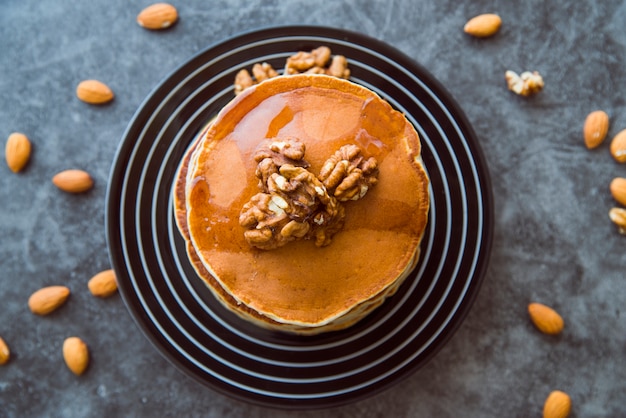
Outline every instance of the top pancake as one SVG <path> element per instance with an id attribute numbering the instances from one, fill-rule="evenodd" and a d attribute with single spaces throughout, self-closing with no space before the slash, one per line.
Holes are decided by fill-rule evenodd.
<path id="1" fill-rule="evenodd" d="M 194 151 L 186 174 L 185 205 L 177 204 L 177 218 L 184 218 L 187 237 L 202 263 L 224 290 L 238 302 L 276 322 L 301 326 L 321 326 L 340 317 L 364 302 L 382 294 L 414 267 L 419 254 L 419 245 L 427 223 L 429 203 L 428 180 L 420 159 L 420 143 L 416 131 L 404 116 L 370 90 L 347 81 L 323 75 L 294 75 L 269 79 L 241 93 L 219 113 Z M 259 191 L 253 156 L 258 145 L 266 139 L 279 139 L 294 136 L 306 145 L 305 159 L 310 163 L 309 171 L 317 174 L 326 160 L 343 145 L 353 144 L 359 147 L 366 158 L 375 157 L 379 167 L 378 182 L 362 199 L 345 203 L 345 225 L 328 246 L 318 248 L 312 240 L 295 241 L 274 250 L 261 250 L 251 247 L 244 237 L 244 228 L 239 225 L 239 214 L 244 204 Z"/>

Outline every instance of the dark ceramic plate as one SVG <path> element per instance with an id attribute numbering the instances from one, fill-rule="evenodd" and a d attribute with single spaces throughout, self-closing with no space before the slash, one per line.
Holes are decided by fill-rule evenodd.
<path id="1" fill-rule="evenodd" d="M 111 258 L 124 300 L 136 322 L 161 353 L 184 372 L 213 389 L 238 399 L 271 407 L 298 409 L 328 407 L 358 400 L 389 387 L 425 364 L 446 342 L 464 318 L 477 293 L 488 262 L 492 235 L 492 199 L 488 172 L 472 128 L 454 100 L 426 70 L 402 53 L 379 41 L 359 34 L 331 28 L 298 26 L 265 29 L 240 35 L 204 50 L 171 74 L 151 93 L 134 116 L 124 136 L 112 169 L 107 198 L 107 235 Z M 192 269 L 174 221 L 171 196 L 172 182 L 183 153 L 209 119 L 233 98 L 233 81 L 237 71 L 265 61 L 280 69 L 288 56 L 299 50 L 310 50 L 324 44 L 348 58 L 353 81 L 374 90 L 403 113 L 415 125 L 423 143 L 423 159 L 431 180 L 431 207 L 429 225 L 423 240 L 421 262 L 395 295 L 365 319 L 347 330 L 310 337 L 301 337 L 268 331 L 247 323 L 222 308 Z"/>

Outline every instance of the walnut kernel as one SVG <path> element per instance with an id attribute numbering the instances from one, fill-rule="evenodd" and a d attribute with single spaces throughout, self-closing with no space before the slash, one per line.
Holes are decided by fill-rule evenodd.
<path id="1" fill-rule="evenodd" d="M 355 200 L 363 197 L 367 192 L 370 186 L 377 182 L 378 169 L 376 160 L 372 157 L 366 160 L 361 154 L 360 149 L 354 145 L 346 145 L 341 147 L 338 151 L 325 162 L 320 172 L 319 177 L 327 189 L 340 201 Z"/>
<path id="2" fill-rule="evenodd" d="M 626 209 L 614 207 L 609 212 L 609 217 L 618 228 L 619 233 L 626 235 Z"/>
<path id="3" fill-rule="evenodd" d="M 350 77 L 350 71 L 348 68 L 348 64 L 347 60 L 344 56 L 340 55 L 335 55 L 332 60 L 331 64 L 326 72 L 329 75 L 340 78 L 347 79 Z"/>
<path id="4" fill-rule="evenodd" d="M 268 63 L 264 63 L 260 64 L 258 63 L 253 66 L 252 71 L 254 77 L 257 83 L 259 83 L 270 78 L 278 76 L 278 72 Z"/>
<path id="5" fill-rule="evenodd" d="M 300 51 L 287 58 L 284 70 L 284 75 L 302 74 L 300 73 L 313 74 L 323 74 L 346 79 L 350 78 L 350 71 L 348 67 L 348 62 L 345 56 L 339 55 L 332 56 L 331 48 L 325 46 L 321 46 L 308 52 L 304 51 Z M 258 63 L 253 66 L 251 75 L 249 71 L 245 69 L 240 70 L 235 77 L 234 88 L 235 94 L 239 94 L 244 90 L 267 79 L 280 75 L 269 63 Z"/>
<path id="6" fill-rule="evenodd" d="M 234 84 L 234 91 L 236 96 L 246 89 L 267 79 L 275 77 L 279 75 L 277 71 L 268 63 L 258 63 L 253 66 L 251 76 L 247 69 L 242 69 L 236 74 Z"/>
<path id="7" fill-rule="evenodd" d="M 241 69 L 237 74 L 235 78 L 234 86 L 235 94 L 239 94 L 247 88 L 253 86 L 254 82 L 250 74 L 247 69 Z"/>
<path id="8" fill-rule="evenodd" d="M 509 89 L 515 93 L 522 96 L 529 96 L 537 93 L 543 89 L 544 83 L 542 76 L 536 71 L 532 72 L 526 71 L 519 75 L 511 70 L 507 70 L 505 73 L 505 77 Z"/>
<path id="9" fill-rule="evenodd" d="M 365 159 L 356 145 L 347 145 L 340 148 L 323 166 L 319 178 L 308 170 L 309 164 L 304 160 L 305 146 L 295 138 L 288 138 L 267 140 L 260 144 L 253 157 L 257 163 L 256 174 L 261 192 L 256 194 L 243 207 L 240 213 L 239 224 L 245 228 L 244 237 L 249 244 L 260 249 L 268 250 L 277 248 L 297 239 L 314 239 L 317 246 L 325 246 L 330 244 L 334 235 L 344 226 L 345 210 L 340 201 L 355 200 L 363 197 L 369 188 L 377 182 L 377 162 L 373 157 Z"/>
<path id="10" fill-rule="evenodd" d="M 320 180 L 306 168 L 285 164 L 278 167 L 278 171 L 269 175 L 263 188 L 265 192 L 256 194 L 242 209 L 239 221 L 242 226 L 248 229 L 243 233 L 249 244 L 261 249 L 272 249 L 280 247 L 293 240 L 310 237 L 315 239 L 318 246 L 328 245 L 332 237 L 343 225 L 344 212 L 335 198 L 329 195 Z M 268 162 L 266 157 L 262 162 Z"/>

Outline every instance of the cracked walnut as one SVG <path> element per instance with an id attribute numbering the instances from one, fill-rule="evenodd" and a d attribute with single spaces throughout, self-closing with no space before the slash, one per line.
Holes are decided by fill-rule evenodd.
<path id="1" fill-rule="evenodd" d="M 244 237 L 251 246 L 267 250 L 278 248 L 292 241 L 300 239 L 314 239 L 317 247 L 330 245 L 333 236 L 344 226 L 345 210 L 342 202 L 362 198 L 370 187 L 377 182 L 377 161 L 372 157 L 365 159 L 356 145 L 343 146 L 325 162 L 319 177 L 308 170 L 309 165 L 304 159 L 305 145 L 294 138 L 287 138 L 278 140 L 265 140 L 259 147 L 254 156 L 257 166 L 256 173 L 261 191 L 252 197 L 243 207 L 240 213 L 239 224 L 245 228 Z"/>
<path id="2" fill-rule="evenodd" d="M 284 74 L 289 75 L 306 73 L 307 74 L 323 74 L 345 79 L 350 78 L 350 72 L 347 59 L 341 55 L 332 55 L 330 48 L 325 46 L 321 46 L 308 52 L 304 51 L 300 51 L 287 58 L 284 69 Z M 279 75 L 278 71 L 273 68 L 268 62 L 256 63 L 252 68 L 252 74 L 246 69 L 242 69 L 236 74 L 234 84 L 234 91 L 237 96 L 246 89 L 267 79 L 275 77 Z"/>

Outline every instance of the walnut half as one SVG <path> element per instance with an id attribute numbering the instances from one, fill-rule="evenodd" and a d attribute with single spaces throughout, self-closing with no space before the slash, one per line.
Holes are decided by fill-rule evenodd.
<path id="1" fill-rule="evenodd" d="M 307 167 L 310 165 L 304 159 L 305 145 L 296 139 L 291 137 L 283 139 L 266 140 L 261 143 L 254 154 L 254 160 L 258 163 L 256 171 L 256 175 L 259 179 L 259 187 L 263 190 L 267 192 L 268 179 L 272 174 L 277 173 L 280 167 L 286 164 L 301 167 Z"/>
<path id="2" fill-rule="evenodd" d="M 357 200 L 363 197 L 372 185 L 377 183 L 378 169 L 376 159 L 373 157 L 366 159 L 362 156 L 359 148 L 354 145 L 346 145 L 341 147 L 338 151 L 325 162 L 320 172 L 319 177 L 322 181 L 325 187 L 340 201 Z"/>
<path id="3" fill-rule="evenodd" d="M 505 73 L 505 80 L 507 81 L 508 89 L 521 96 L 529 96 L 540 92 L 544 86 L 544 82 L 542 76 L 536 71 L 532 72 L 526 71 L 519 75 L 513 71 L 507 70 Z"/>
<path id="4" fill-rule="evenodd" d="M 241 226 L 245 228 L 244 236 L 249 244 L 261 249 L 272 249 L 280 247 L 293 240 L 304 238 L 314 238 L 317 246 L 324 246 L 329 244 L 333 235 L 342 227 L 345 214 L 341 206 L 334 197 L 330 196 L 321 182 L 306 168 L 286 164 L 279 167 L 279 171 L 268 175 L 265 186 L 266 192 L 256 194 L 242 209 L 239 220 Z"/>
<path id="5" fill-rule="evenodd" d="M 252 69 L 252 75 L 250 75 L 249 71 L 245 69 L 240 70 L 236 75 L 234 85 L 234 91 L 237 96 L 239 94 L 247 88 L 259 83 L 267 79 L 275 77 L 279 75 L 277 71 L 269 64 L 264 62 L 255 64 Z"/>

